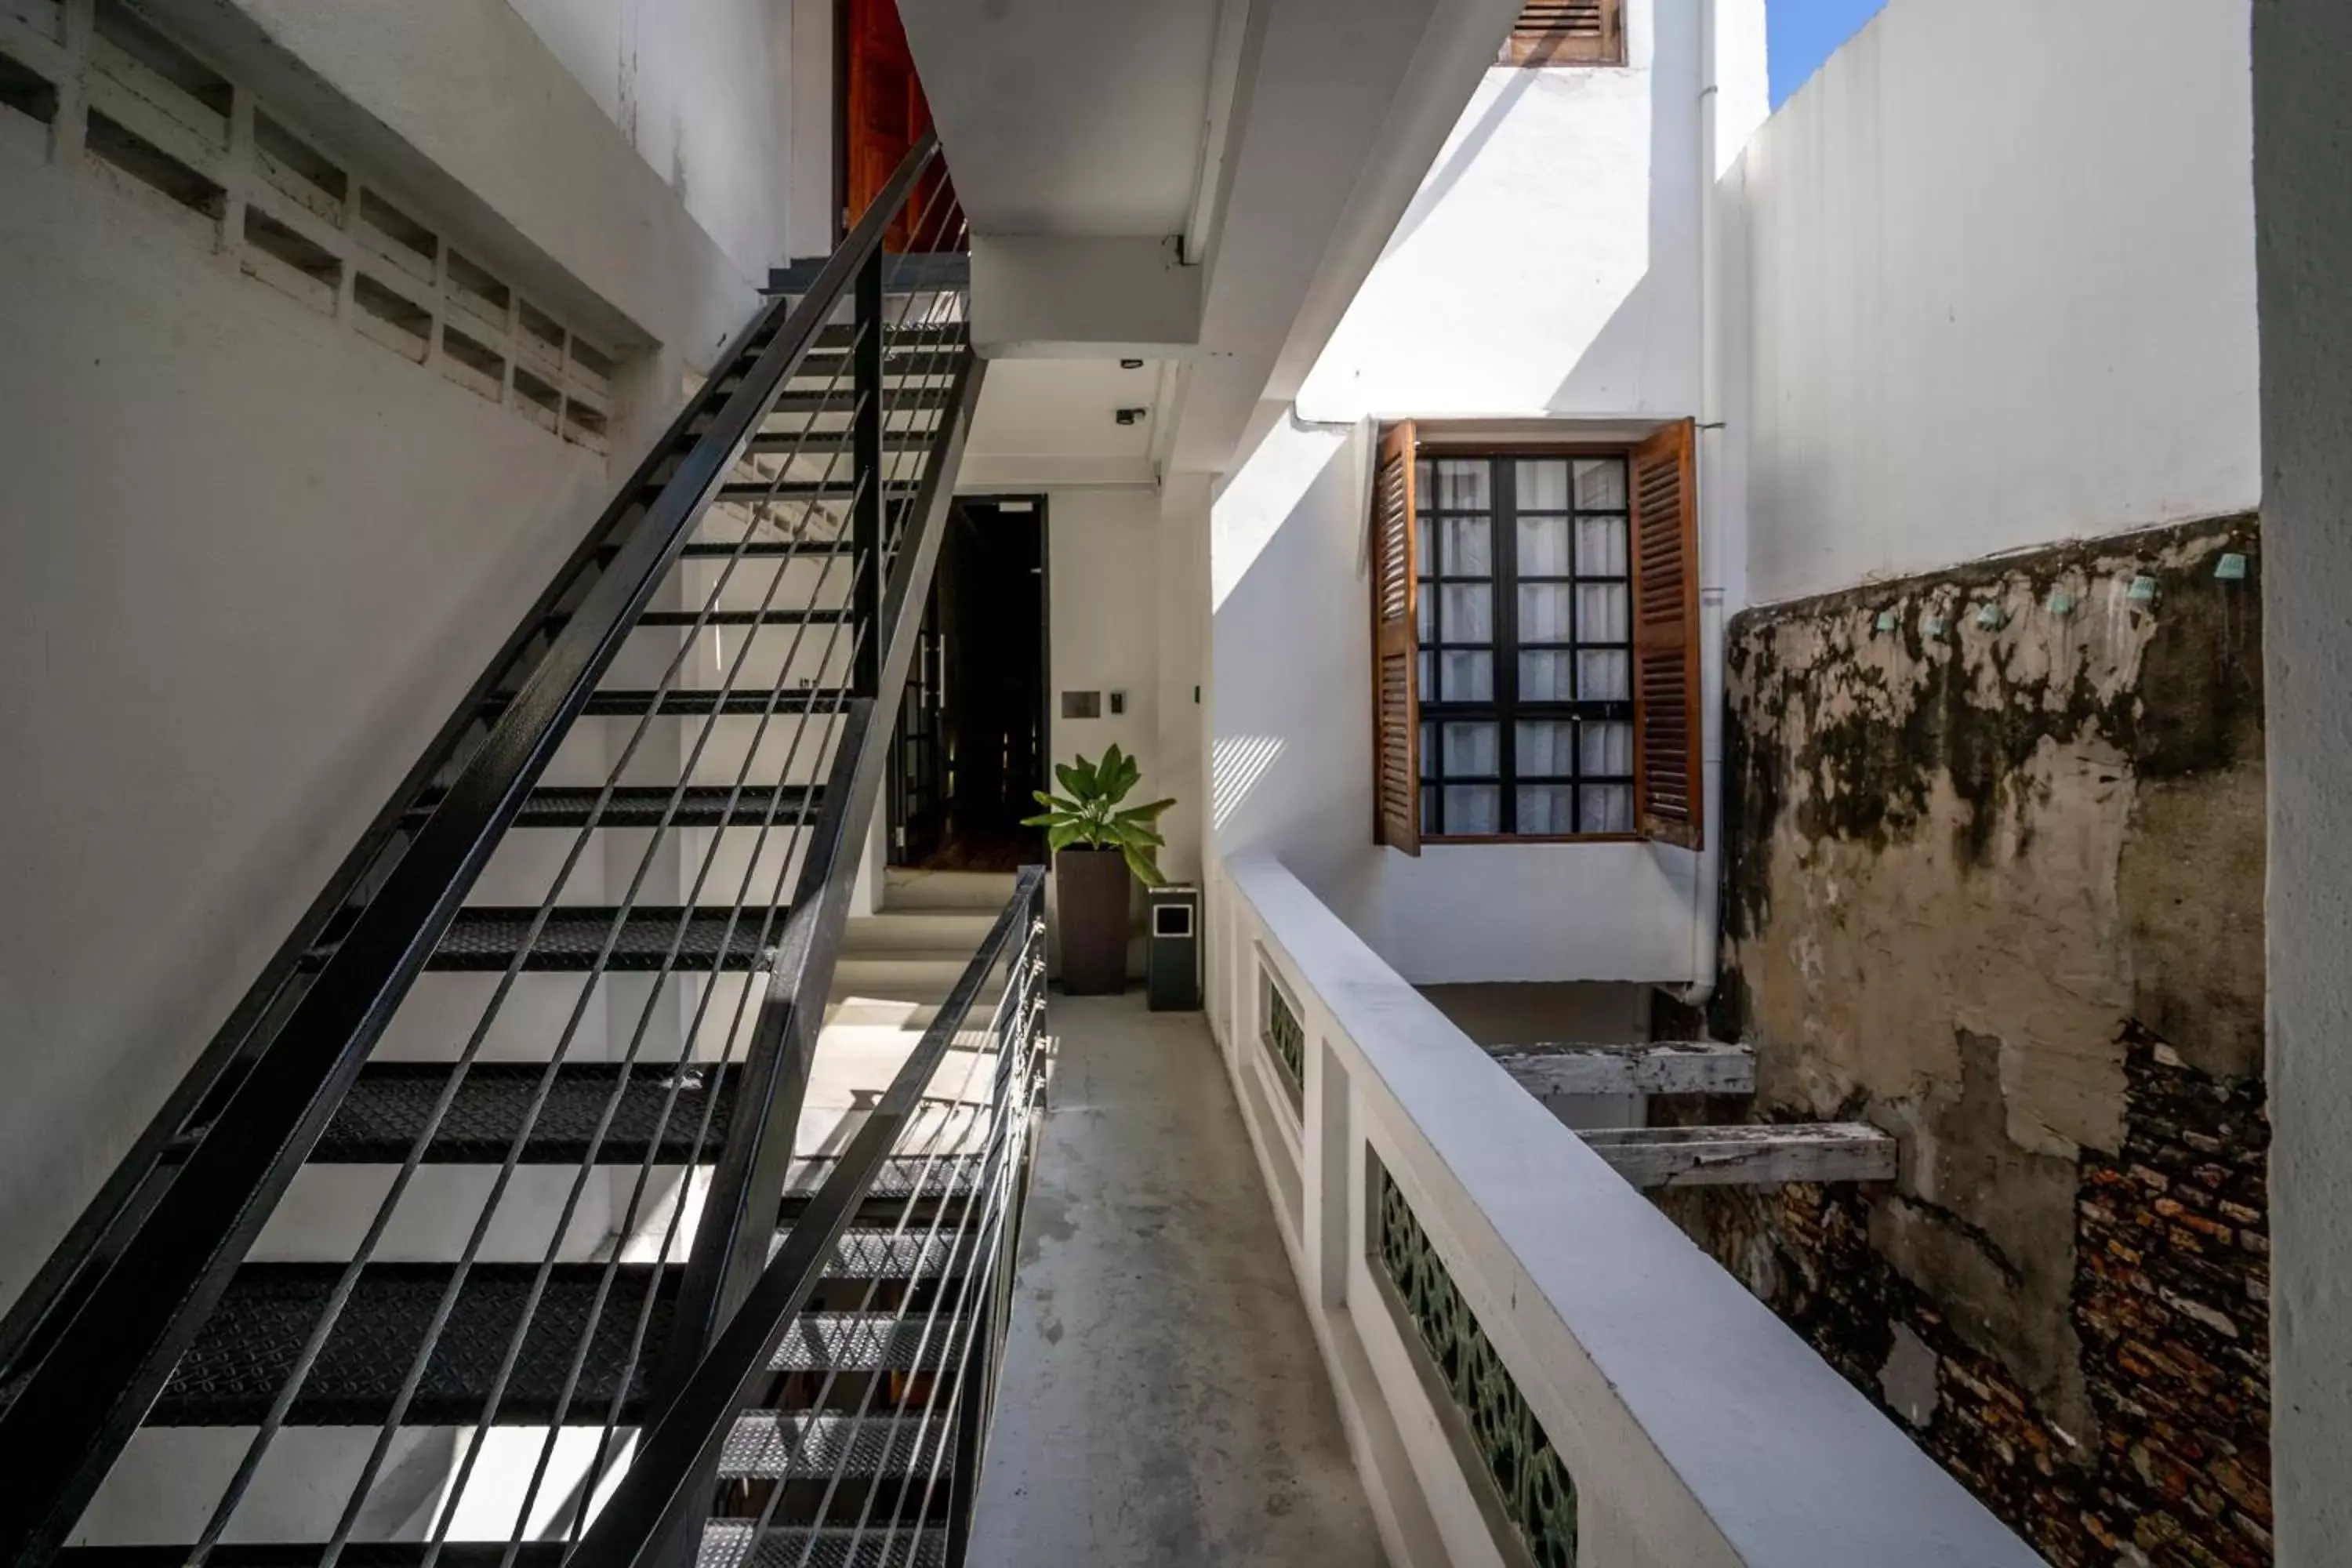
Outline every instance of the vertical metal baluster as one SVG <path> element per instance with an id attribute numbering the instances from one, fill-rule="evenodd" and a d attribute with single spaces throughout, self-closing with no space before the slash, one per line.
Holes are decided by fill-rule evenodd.
<path id="1" fill-rule="evenodd" d="M 884 381 L 887 349 L 884 307 L 883 251 L 878 246 L 860 268 L 855 285 L 855 388 L 857 399 L 854 422 L 852 473 L 868 480 L 856 500 L 852 521 L 854 549 L 864 567 L 853 601 L 853 616 L 874 632 L 859 647 L 851 684 L 857 697 L 870 698 L 878 694 L 881 653 L 886 636 L 880 621 L 884 574 L 881 551 L 889 479 L 884 456 L 887 429 Z"/>

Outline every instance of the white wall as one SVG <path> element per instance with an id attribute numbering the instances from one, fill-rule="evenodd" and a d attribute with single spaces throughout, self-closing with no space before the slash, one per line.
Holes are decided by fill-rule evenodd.
<path id="1" fill-rule="evenodd" d="M 1093 759 L 1112 742 L 1137 758 L 1144 772 L 1134 803 L 1171 795 L 1179 801 L 1160 825 L 1170 846 L 1160 864 L 1172 881 L 1198 878 L 1202 803 L 1196 784 L 1198 742 L 1192 692 L 1200 677 L 1193 607 L 1203 594 L 1191 536 L 1181 521 L 1165 520 L 1160 495 L 1143 487 L 1048 490 L 1049 752 L 1059 763 L 1081 752 Z M 1105 692 L 1103 718 L 1068 721 L 1060 715 L 1060 693 L 1068 689 Z M 1108 693 L 1125 692 L 1126 712 L 1109 715 Z"/>
<path id="2" fill-rule="evenodd" d="M 1627 5 L 1628 69 L 1489 68 L 1302 388 L 1296 407 L 1309 421 L 1343 423 L 1370 416 L 1680 416 L 1695 411 L 1698 392 L 1698 0 L 1632 0 Z"/>
<path id="3" fill-rule="evenodd" d="M 1426 847 L 1417 860 L 1372 845 L 1369 583 L 1363 553 L 1371 420 L 1395 416 L 1546 418 L 1561 436 L 1611 436 L 1701 413 L 1701 204 L 1717 165 L 1701 146 L 1701 0 L 1633 0 L 1627 7 L 1629 67 L 1620 69 L 1490 69 L 1290 408 L 1261 422 L 1213 501 L 1213 825 L 1219 855 L 1270 847 L 1399 972 L 1416 983 L 1589 980 L 1686 983 L 1704 973 L 1699 857 L 1648 844 Z M 1759 114 L 1764 85 L 1759 4 L 1718 0 L 1715 56 L 1733 145 Z"/>
<path id="4" fill-rule="evenodd" d="M 2343 960 L 2352 945 L 2352 740 L 2343 700 L 2352 671 L 2344 606 L 2352 591 L 2352 452 L 2344 437 L 2352 405 L 2352 315 L 2343 284 L 2342 259 L 2352 242 L 2352 189 L 2341 176 L 2352 124 L 2339 65 L 2352 51 L 2352 11 L 2339 5 L 2272 6 L 2258 13 L 2254 36 L 2255 154 L 2260 223 L 2265 649 L 2270 784 L 2268 936 L 2272 1153 L 2273 1430 L 2278 1562 L 2288 1565 L 2337 1561 L 2352 1531 L 2352 1491 L 2342 1484 L 2352 1439 L 2352 978 Z"/>
<path id="5" fill-rule="evenodd" d="M 2259 487 L 2247 0 L 1896 0 L 1772 119 L 1749 147 L 1745 166 L 1753 324 L 1749 598 L 1769 603 L 2037 543 L 2252 508 Z"/>
<path id="6" fill-rule="evenodd" d="M 188 231 L 47 153 L 41 129 L 14 117 L 0 153 L 0 884 L 10 890 L 0 947 L 0 1302 L 13 1297 L 264 963 L 611 490 L 608 464 L 252 279 Z M 415 7 L 295 0 L 155 0 L 149 11 L 292 123 L 532 297 L 627 353 L 612 462 L 625 468 L 677 400 L 681 377 L 749 319 L 756 287 L 513 12 L 502 4 Z M 748 234 L 780 192 L 691 185 L 712 229 Z"/>
<path id="7" fill-rule="evenodd" d="M 830 236 L 814 235 L 788 251 L 790 213 L 793 6 L 791 0 L 508 0 L 517 12 L 742 272 L 751 278 L 796 254 L 824 254 Z"/>
<path id="8" fill-rule="evenodd" d="M 0 884 L 8 889 L 0 957 L 0 1300 L 11 1300 L 284 936 L 603 500 L 604 462 L 252 280 L 207 265 L 179 231 L 90 181 L 0 159 Z"/>

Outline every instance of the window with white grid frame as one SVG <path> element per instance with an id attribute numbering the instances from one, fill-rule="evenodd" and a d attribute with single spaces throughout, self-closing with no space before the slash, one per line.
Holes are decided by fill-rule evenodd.
<path id="1" fill-rule="evenodd" d="M 1553 838 L 1631 835 L 1634 827 L 1631 571 L 1626 454 L 1619 452 L 1530 454 L 1423 453 L 1417 471 L 1422 826 L 1424 839 Z"/>

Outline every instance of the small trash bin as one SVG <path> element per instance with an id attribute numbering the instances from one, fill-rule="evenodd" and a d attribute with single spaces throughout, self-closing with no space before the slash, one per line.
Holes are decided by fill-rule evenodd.
<path id="1" fill-rule="evenodd" d="M 1146 889 L 1148 917 L 1146 963 L 1148 1008 L 1154 1011 L 1193 1011 L 1201 1007 L 1200 952 L 1200 889 L 1194 885 L 1172 885 Z"/>

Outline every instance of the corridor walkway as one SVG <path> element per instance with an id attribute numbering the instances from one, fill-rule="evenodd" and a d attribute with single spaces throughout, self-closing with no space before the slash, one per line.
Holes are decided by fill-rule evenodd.
<path id="1" fill-rule="evenodd" d="M 1048 1022 L 1060 1045 L 1051 1107 L 1038 1148 L 992 1433 L 981 1485 L 971 1560 L 976 1568 L 1066 1563 L 1114 1568 L 1256 1563 L 1368 1568 L 1383 1561 L 1377 1536 L 1232 1090 L 1200 1015 L 1147 1013 L 1140 998 L 1055 998 Z"/>

